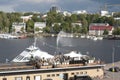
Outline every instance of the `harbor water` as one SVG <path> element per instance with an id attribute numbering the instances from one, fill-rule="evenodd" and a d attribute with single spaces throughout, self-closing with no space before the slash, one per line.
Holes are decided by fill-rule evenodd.
<path id="1" fill-rule="evenodd" d="M 112 61 L 113 56 L 112 56 L 114 52 L 114 61 L 120 61 L 120 40 L 108 40 L 106 39 L 94 41 L 93 40 L 77 38 L 59 38 L 59 41 L 57 37 L 38 37 L 36 43 L 37 41 L 36 46 L 38 47 L 42 50 L 48 52 L 50 54 L 55 55 L 61 53 L 65 54 L 66 53 L 70 52 L 71 51 L 77 51 L 81 52 L 81 54 L 93 56 L 96 58 L 101 60 L 105 62 L 106 63 L 111 63 Z M 25 50 L 25 48 L 29 47 L 34 42 L 34 38 L 28 38 L 24 39 L 0 39 L 0 63 L 3 63 L 7 61 L 5 60 L 10 61 L 24 50 Z M 113 48 L 115 49 L 113 52 Z"/>

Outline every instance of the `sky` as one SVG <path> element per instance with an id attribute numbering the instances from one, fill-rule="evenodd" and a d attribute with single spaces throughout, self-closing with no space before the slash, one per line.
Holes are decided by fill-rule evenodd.
<path id="1" fill-rule="evenodd" d="M 33 11 L 40 12 L 45 12 L 49 11 L 49 9 L 53 6 L 57 6 L 60 10 L 64 11 L 64 10 L 72 12 L 72 11 L 81 10 L 85 10 L 89 12 L 97 12 L 106 4 L 120 4 L 120 0 L 0 0 L 0 11 L 9 12 L 29 12 Z M 112 6 L 110 7 L 109 5 L 108 9 L 112 11 L 119 11 L 120 13 L 120 5 L 118 6 Z"/>

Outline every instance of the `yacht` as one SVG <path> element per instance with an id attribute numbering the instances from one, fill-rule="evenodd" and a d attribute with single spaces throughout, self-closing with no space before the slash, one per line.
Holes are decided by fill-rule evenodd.
<path id="1" fill-rule="evenodd" d="M 35 42 L 34 44 L 25 49 L 24 51 L 12 60 L 12 62 L 28 62 L 32 59 L 30 58 L 35 58 L 36 57 L 42 59 L 42 58 L 46 59 L 53 58 L 53 56 L 44 51 L 40 50 L 37 46 L 36 48 Z"/>

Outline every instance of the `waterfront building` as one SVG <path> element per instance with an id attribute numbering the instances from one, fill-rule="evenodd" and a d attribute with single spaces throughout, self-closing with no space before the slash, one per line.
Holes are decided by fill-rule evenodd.
<path id="1" fill-rule="evenodd" d="M 26 32 L 26 23 L 22 22 L 16 22 L 12 23 L 12 32 L 17 33 L 22 33 Z"/>
<path id="2" fill-rule="evenodd" d="M 0 80 L 77 80 L 77 76 L 78 78 L 82 77 L 82 79 L 86 77 L 95 78 L 96 78 L 96 77 L 101 79 L 102 77 L 103 79 L 104 73 L 104 69 L 103 71 L 104 65 L 94 65 L 90 66 L 92 65 L 84 66 L 77 66 L 77 65 L 73 67 L 66 67 L 68 66 L 60 68 L 55 68 L 48 66 L 44 66 L 44 68 L 40 69 L 28 69 L 26 68 L 24 67 L 26 66 L 22 66 L 20 67 L 26 69 L 19 69 L 19 71 L 16 66 L 13 66 L 17 68 L 14 68 L 14 70 L 6 70 L 0 71 Z M 30 68 L 31 68 L 31 66 L 27 67 Z M 92 80 L 90 79 L 85 79 L 88 80 Z"/>
<path id="3" fill-rule="evenodd" d="M 103 35 L 104 31 L 107 30 L 108 31 L 108 35 L 112 35 L 112 31 L 114 30 L 113 26 L 111 26 L 107 23 L 91 23 L 89 26 L 89 35 Z"/>
<path id="4" fill-rule="evenodd" d="M 43 32 L 43 28 L 47 27 L 46 26 L 46 22 L 35 22 L 34 25 L 34 29 L 35 33 L 39 33 Z"/>

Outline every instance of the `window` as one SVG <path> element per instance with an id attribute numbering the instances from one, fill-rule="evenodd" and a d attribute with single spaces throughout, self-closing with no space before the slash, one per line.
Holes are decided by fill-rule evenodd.
<path id="1" fill-rule="evenodd" d="M 27 75 L 26 80 L 30 80 L 30 76 L 28 76 Z"/>
<path id="2" fill-rule="evenodd" d="M 22 77 L 15 77 L 15 80 L 22 80 Z"/>
<path id="3" fill-rule="evenodd" d="M 97 72 L 99 72 L 99 69 L 97 69 Z"/>
<path id="4" fill-rule="evenodd" d="M 79 72 L 76 72 L 76 74 L 79 74 Z"/>
<path id="5" fill-rule="evenodd" d="M 83 72 L 80 72 L 80 74 L 83 74 Z"/>
<path id="6" fill-rule="evenodd" d="M 50 77 L 50 75 L 47 75 L 47 77 Z"/>
<path id="7" fill-rule="evenodd" d="M 84 74 L 87 74 L 87 71 L 85 71 Z"/>
<path id="8" fill-rule="evenodd" d="M 52 74 L 53 78 L 55 75 L 56 74 Z"/>
<path id="9" fill-rule="evenodd" d="M 56 74 L 56 76 L 59 76 L 59 74 Z"/>
<path id="10" fill-rule="evenodd" d="M 34 80 L 41 80 L 41 77 L 39 76 L 34 76 Z"/>
<path id="11" fill-rule="evenodd" d="M 74 73 L 71 73 L 71 75 L 74 75 Z"/>
<path id="12" fill-rule="evenodd" d="M 3 78 L 2 80 L 7 80 L 7 78 Z"/>

